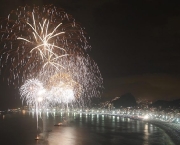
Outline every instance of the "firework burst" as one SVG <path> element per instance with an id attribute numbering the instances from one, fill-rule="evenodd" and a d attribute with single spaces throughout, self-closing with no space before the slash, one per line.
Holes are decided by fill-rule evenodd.
<path id="1" fill-rule="evenodd" d="M 86 38 L 85 33 L 80 25 L 76 23 L 74 18 L 62 10 L 54 6 L 50 5 L 51 6 L 35 7 L 20 7 L 9 14 L 7 18 L 1 21 L 1 40 L 4 47 L 1 51 L 1 61 L 2 65 L 5 69 L 10 70 L 10 76 L 8 79 L 10 83 L 17 80 L 23 84 L 20 88 L 20 93 L 22 100 L 26 102 L 28 105 L 43 106 L 54 105 L 62 103 L 64 104 L 73 103 L 80 104 L 82 105 L 88 102 L 92 97 L 96 97 L 100 95 L 100 90 L 102 87 L 102 78 L 100 72 L 96 63 L 91 59 L 87 53 L 89 46 Z M 38 94 L 44 91 L 47 92 L 38 97 Z"/>
<path id="2" fill-rule="evenodd" d="M 6 19 L 1 21 L 1 40 L 4 46 L 1 52 L 1 62 L 6 69 L 11 70 L 9 81 L 11 82 L 18 79 L 21 83 L 28 78 L 32 78 L 36 77 L 37 73 L 41 70 L 46 66 L 52 66 L 58 69 L 63 66 L 58 64 L 58 61 L 64 56 L 73 54 L 82 53 L 90 46 L 88 44 L 82 28 L 77 24 L 73 18 L 61 9 L 59 9 L 53 6 L 44 6 L 43 8 L 35 7 L 32 8 L 27 6 L 25 7 L 20 7 L 16 10 L 14 10 L 10 13 Z M 48 70 L 53 71 L 50 69 L 45 69 Z"/>
<path id="3" fill-rule="evenodd" d="M 44 102 L 45 98 L 44 96 L 45 96 L 44 94 L 46 91 L 43 86 L 42 82 L 38 81 L 40 80 L 34 79 L 28 79 L 30 80 L 26 80 L 24 84 L 24 86 L 23 84 L 20 88 L 20 92 L 21 98 L 23 102 L 25 101 L 29 106 L 33 106 L 37 105 L 40 106 L 44 103 L 41 102 Z"/>

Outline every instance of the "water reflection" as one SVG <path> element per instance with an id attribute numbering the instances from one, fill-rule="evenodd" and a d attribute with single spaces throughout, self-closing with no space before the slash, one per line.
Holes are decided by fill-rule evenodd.
<path id="1" fill-rule="evenodd" d="M 171 140 L 164 131 L 153 125 L 146 122 L 134 120 L 127 118 L 122 118 L 118 116 L 102 115 L 97 115 L 73 113 L 65 114 L 67 113 L 44 113 L 46 114 L 41 113 L 41 117 L 39 121 L 39 129 L 38 134 L 44 139 L 37 141 L 33 140 L 37 133 L 36 126 L 36 118 L 33 112 L 29 113 L 16 115 L 10 117 L 6 116 L 6 119 L 3 120 L 3 115 L 0 121 L 0 128 L 3 132 L 0 137 L 1 142 L 8 136 L 14 136 L 13 143 L 10 140 L 6 139 L 5 145 L 10 145 L 14 144 L 23 145 L 27 144 L 30 145 L 103 145 L 150 145 L 173 145 Z M 53 126 L 60 122 L 64 125 L 60 126 Z M 12 132 L 12 129 L 18 133 Z"/>
<path id="2" fill-rule="evenodd" d="M 36 117 L 35 116 L 35 112 L 32 112 L 32 118 Z"/>
<path id="3" fill-rule="evenodd" d="M 47 117 L 48 119 L 49 117 L 49 112 L 46 113 Z"/>
<path id="4" fill-rule="evenodd" d="M 144 145 L 148 144 L 149 131 L 148 128 L 148 124 L 147 122 L 144 126 Z"/>
<path id="5" fill-rule="evenodd" d="M 22 110 L 22 114 L 25 115 L 26 113 L 26 111 L 24 110 Z"/>
<path id="6" fill-rule="evenodd" d="M 76 140 L 75 140 L 76 138 L 75 137 L 77 136 L 77 132 L 76 132 L 75 128 L 69 127 L 65 127 L 67 128 L 56 129 L 52 132 L 49 134 L 48 141 L 49 145 L 72 145 L 76 144 Z"/>

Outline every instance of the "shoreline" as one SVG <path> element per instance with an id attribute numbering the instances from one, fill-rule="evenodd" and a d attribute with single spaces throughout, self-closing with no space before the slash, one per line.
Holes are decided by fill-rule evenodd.
<path id="1" fill-rule="evenodd" d="M 163 129 L 172 140 L 174 144 L 179 145 L 180 143 L 180 124 L 178 124 L 166 122 L 155 120 L 149 120 L 148 122 L 154 125 L 155 125 L 160 128 Z"/>

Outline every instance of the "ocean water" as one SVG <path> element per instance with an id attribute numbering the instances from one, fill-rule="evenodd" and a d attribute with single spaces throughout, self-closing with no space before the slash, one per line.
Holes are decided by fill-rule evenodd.
<path id="1" fill-rule="evenodd" d="M 137 120 L 133 120 L 128 118 L 122 118 L 117 116 L 101 115 L 95 115 L 67 113 L 51 113 L 39 114 L 38 125 L 37 129 L 37 121 L 35 113 L 29 112 L 18 112 L 20 113 L 15 113 L 3 115 L 0 115 L 0 145 L 174 145 L 174 144 L 168 135 L 161 129 L 147 122 Z M 61 126 L 53 126 L 60 122 L 64 124 Z M 40 140 L 34 140 L 37 135 L 40 137 Z"/>

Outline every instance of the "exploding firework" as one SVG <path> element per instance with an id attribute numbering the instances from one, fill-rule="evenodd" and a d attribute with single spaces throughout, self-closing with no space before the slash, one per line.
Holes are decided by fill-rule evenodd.
<path id="1" fill-rule="evenodd" d="M 39 80 L 35 79 L 30 79 L 25 81 L 24 86 L 23 84 L 20 88 L 20 94 L 23 102 L 24 100 L 29 106 L 34 107 L 35 107 L 36 111 L 37 125 L 37 130 L 38 128 L 38 109 L 41 108 L 46 107 L 45 100 L 46 100 L 45 95 L 46 91 L 43 86 L 43 85 Z"/>
<path id="2" fill-rule="evenodd" d="M 96 97 L 100 95 L 100 91 L 102 87 L 102 78 L 100 72 L 96 63 L 91 59 L 87 53 L 89 46 L 84 32 L 82 28 L 75 20 L 71 15 L 69 15 L 61 9 L 60 9 L 51 5 L 50 6 L 36 7 L 19 7 L 18 9 L 11 12 L 6 19 L 1 21 L 1 39 L 4 47 L 1 51 L 1 59 L 2 66 L 10 71 L 10 76 L 8 79 L 10 83 L 16 80 L 23 84 L 20 88 L 20 94 L 23 101 L 30 105 L 38 107 L 62 104 L 74 103 L 82 105 L 90 101 L 91 97 Z M 42 94 L 43 91 L 47 93 Z M 38 94 L 41 94 L 40 98 Z"/>
<path id="3" fill-rule="evenodd" d="M 52 76 L 51 76 L 47 83 L 47 85 L 46 87 L 49 92 L 50 95 L 47 96 L 51 96 L 50 101 L 48 102 L 55 103 L 53 106 L 56 104 L 66 104 L 66 105 L 71 102 L 71 103 L 75 101 L 76 99 L 80 97 L 81 93 L 81 86 L 76 82 L 75 82 L 69 74 L 64 74 L 58 73 L 60 74 L 56 74 Z"/>
<path id="4" fill-rule="evenodd" d="M 44 103 L 45 97 L 44 93 L 46 92 L 45 88 L 43 86 L 42 82 L 38 81 L 40 80 L 34 79 L 28 79 L 30 80 L 26 80 L 24 84 L 24 86 L 23 84 L 20 88 L 20 92 L 21 98 L 24 103 L 24 101 L 30 106 L 34 106 L 39 105 L 37 106 L 42 106 L 43 102 L 42 104 L 43 101 Z"/>
<path id="5" fill-rule="evenodd" d="M 32 8 L 27 6 L 25 7 L 20 7 L 16 10 L 14 10 L 10 13 L 6 19 L 1 21 L 1 40 L 3 43 L 4 47 L 1 51 L 1 62 L 4 67 L 11 71 L 11 76 L 9 77 L 9 81 L 17 80 L 23 81 L 29 78 L 33 78 L 43 69 L 51 72 L 54 70 L 66 67 L 60 64 L 62 56 L 81 54 L 88 48 L 89 48 L 83 29 L 77 24 L 73 18 L 61 9 L 59 9 L 53 6 L 44 6 L 43 8 L 35 7 Z"/>

